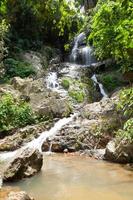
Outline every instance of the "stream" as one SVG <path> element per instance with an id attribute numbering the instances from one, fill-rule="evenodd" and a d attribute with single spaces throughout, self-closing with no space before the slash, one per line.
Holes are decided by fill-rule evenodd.
<path id="1" fill-rule="evenodd" d="M 42 169 L 40 173 L 33 177 L 28 179 L 22 180 L 16 183 L 10 183 L 10 186 L 16 187 L 16 186 L 25 191 L 32 196 L 37 200 L 89 200 L 87 199 L 96 200 L 133 200 L 133 174 L 131 170 L 124 166 L 116 164 L 109 163 L 102 161 L 95 160 L 91 158 L 84 156 L 80 156 L 76 154 L 62 154 L 44 153 L 44 163 Z M 70 57 L 70 61 L 73 63 L 68 63 L 67 67 L 62 69 L 62 73 L 66 73 L 73 78 L 78 78 L 78 68 L 85 67 L 95 62 L 94 56 L 92 54 L 93 50 L 92 47 L 87 47 L 80 45 L 84 39 L 85 35 L 82 33 L 75 38 L 74 45 Z M 42 144 L 48 137 L 56 135 L 59 130 L 65 125 L 74 120 L 74 119 L 79 114 L 74 114 L 69 117 L 61 119 L 48 131 L 43 132 L 38 138 L 26 144 L 23 148 L 30 147 L 39 149 L 41 151 Z M 61 88 L 58 78 L 58 74 L 55 70 L 54 72 L 49 72 L 45 80 L 48 88 L 57 92 L 61 93 L 63 97 L 67 95 L 67 91 Z M 94 84 L 98 84 L 102 97 L 108 98 L 108 95 L 106 93 L 102 84 L 98 82 L 96 75 L 94 74 L 91 79 L 94 81 Z M 0 154 L 0 158 L 5 160 L 16 155 L 17 151 L 4 153 Z M 79 66 L 78 59 L 80 57 L 82 61 Z"/>
<path id="2" fill-rule="evenodd" d="M 132 171 L 129 171 L 122 166 L 117 164 L 108 163 L 103 161 L 99 161 L 83 156 L 78 156 L 70 154 L 64 155 L 56 154 L 51 155 L 53 156 L 48 156 L 44 155 L 44 164 L 40 173 L 33 177 L 29 179 L 19 181 L 17 184 L 15 182 L 9 185 L 16 187 L 16 184 L 21 189 L 26 191 L 33 196 L 37 200 L 82 200 L 89 200 L 87 199 L 96 200 L 132 200 L 133 194 L 133 175 Z"/>

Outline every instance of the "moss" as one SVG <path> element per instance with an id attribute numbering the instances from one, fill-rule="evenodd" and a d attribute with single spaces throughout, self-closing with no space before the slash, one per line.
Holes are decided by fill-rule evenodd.
<path id="1" fill-rule="evenodd" d="M 62 87 L 67 90 L 69 89 L 70 85 L 70 84 L 69 80 L 64 78 L 61 83 Z"/>

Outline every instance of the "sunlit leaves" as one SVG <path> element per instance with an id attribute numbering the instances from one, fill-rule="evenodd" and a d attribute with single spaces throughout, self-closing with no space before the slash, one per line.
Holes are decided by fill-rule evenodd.
<path id="1" fill-rule="evenodd" d="M 110 58 L 108 57 L 114 58 L 117 62 L 121 62 L 125 63 L 126 69 L 126 71 L 129 65 L 131 69 L 131 62 L 132 64 L 131 58 L 128 53 L 128 49 L 133 47 L 133 1 L 131 0 L 115 0 L 117 1 L 111 0 L 107 0 L 103 1 L 99 0 L 98 4 L 97 5 L 95 13 L 93 17 L 92 24 L 91 29 L 92 27 L 92 32 L 89 39 L 93 40 L 93 43 L 95 47 L 95 52 L 98 58 L 101 59 Z M 124 68 L 123 71 L 125 71 Z"/>

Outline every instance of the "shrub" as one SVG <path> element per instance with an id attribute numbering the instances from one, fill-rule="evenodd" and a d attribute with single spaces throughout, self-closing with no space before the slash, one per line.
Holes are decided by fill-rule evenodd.
<path id="1" fill-rule="evenodd" d="M 5 94 L 1 97 L 0 102 L 0 132 L 4 131 L 8 131 L 14 128 L 22 127 L 26 125 L 31 124 L 35 122 L 35 117 L 29 105 L 25 102 L 21 100 L 15 100 L 11 94 Z"/>
<path id="2" fill-rule="evenodd" d="M 133 117 L 133 88 L 127 88 L 129 89 L 125 89 L 120 92 L 119 98 L 119 102 L 117 106 L 117 109 L 121 111 L 125 117 L 126 116 L 129 120 L 129 118 Z"/>
<path id="3" fill-rule="evenodd" d="M 16 60 L 12 58 L 7 58 L 9 59 L 6 59 L 4 63 L 5 63 L 6 69 L 6 76 L 8 76 L 10 78 L 16 76 L 18 76 L 22 78 L 28 77 L 30 75 L 35 75 L 36 72 L 35 71 L 33 68 L 33 66 L 27 62 L 22 61 L 20 60 Z"/>
<path id="4" fill-rule="evenodd" d="M 118 87 L 122 86 L 124 83 L 124 81 L 122 81 L 122 78 L 119 73 L 115 72 L 116 73 L 108 74 L 104 74 L 100 76 L 100 80 L 108 92 L 112 92 L 114 90 Z"/>
<path id="5" fill-rule="evenodd" d="M 114 0 L 99 0 L 97 6 L 95 10 L 96 10 L 92 19 L 92 26 L 91 24 L 92 31 L 89 37 L 93 42 L 93 44 L 95 48 L 95 52 L 98 58 L 100 59 L 113 58 L 118 62 L 122 64 L 122 70 L 123 72 L 133 70 L 133 67 L 132 56 L 129 55 L 129 50 L 133 50 L 133 30 L 132 26 L 133 22 L 133 14 L 132 10 L 133 4 L 132 0 Z"/>
<path id="6" fill-rule="evenodd" d="M 82 103 L 84 100 L 85 96 L 84 92 L 80 91 L 73 90 L 69 91 L 70 98 L 71 97 L 79 103 Z"/>
<path id="7" fill-rule="evenodd" d="M 4 69 L 3 60 L 7 52 L 7 48 L 5 46 L 4 37 L 5 39 L 5 34 L 7 31 L 8 27 L 5 22 L 5 20 L 2 20 L 0 23 L 0 78 L 3 77 L 4 72 L 5 70 Z"/>
<path id="8" fill-rule="evenodd" d="M 125 139 L 132 142 L 133 140 L 133 118 L 132 118 L 127 121 L 126 122 L 124 125 L 123 129 L 119 129 L 116 133 L 117 136 L 122 139 Z"/>

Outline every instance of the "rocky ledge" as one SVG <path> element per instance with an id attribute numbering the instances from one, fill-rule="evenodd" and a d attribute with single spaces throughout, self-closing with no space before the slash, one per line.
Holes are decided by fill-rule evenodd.
<path id="1" fill-rule="evenodd" d="M 43 157 L 39 150 L 28 148 L 24 148 L 26 149 L 22 149 L 18 150 L 18 151 L 12 161 L 9 163 L 4 172 L 3 179 L 5 181 L 9 181 L 18 180 L 24 178 L 33 176 L 35 174 L 40 171 L 43 163 Z"/>
<path id="2" fill-rule="evenodd" d="M 115 104 L 118 100 L 117 97 L 114 97 L 110 99 L 107 98 L 103 99 L 99 102 L 91 103 L 93 104 L 88 104 L 83 107 L 80 112 L 81 113 L 79 117 L 75 118 L 75 121 L 72 122 L 62 128 L 54 138 L 50 138 L 45 141 L 42 147 L 43 152 L 44 151 L 49 151 L 47 150 L 51 147 L 52 152 L 72 152 L 84 150 L 91 150 L 88 155 L 93 155 L 92 150 L 101 149 L 105 149 L 105 148 L 109 141 L 113 138 L 113 134 L 112 133 L 114 130 L 119 128 L 120 124 L 118 118 L 118 116 L 115 110 Z"/>

